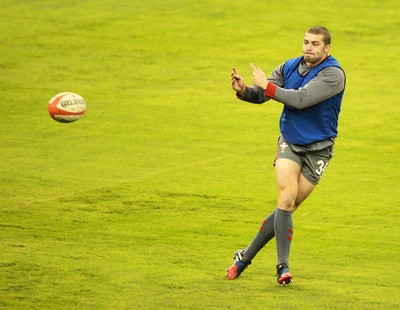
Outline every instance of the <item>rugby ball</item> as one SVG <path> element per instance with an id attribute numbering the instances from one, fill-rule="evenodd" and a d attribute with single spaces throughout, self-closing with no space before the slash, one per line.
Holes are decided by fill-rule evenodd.
<path id="1" fill-rule="evenodd" d="M 48 104 L 48 111 L 51 117 L 58 122 L 64 123 L 68 123 L 73 122 L 78 120 L 85 114 L 86 110 L 86 103 L 84 99 L 79 95 L 75 93 L 69 92 L 64 92 L 58 94 L 51 99 Z"/>

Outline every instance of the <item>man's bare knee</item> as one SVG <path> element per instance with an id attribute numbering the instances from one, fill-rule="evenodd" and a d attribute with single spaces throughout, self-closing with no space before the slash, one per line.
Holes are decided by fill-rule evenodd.
<path id="1" fill-rule="evenodd" d="M 295 202 L 295 197 L 294 195 L 282 193 L 279 197 L 278 203 L 278 207 L 281 209 L 288 211 L 294 211 L 296 203 Z"/>

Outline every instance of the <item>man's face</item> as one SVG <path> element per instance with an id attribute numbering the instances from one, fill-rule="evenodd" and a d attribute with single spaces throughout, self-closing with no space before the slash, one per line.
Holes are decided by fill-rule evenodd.
<path id="1" fill-rule="evenodd" d="M 319 63 L 326 58 L 330 49 L 330 45 L 325 45 L 322 40 L 324 35 L 318 34 L 305 33 L 303 44 L 303 51 L 304 59 L 307 65 L 315 65 Z"/>

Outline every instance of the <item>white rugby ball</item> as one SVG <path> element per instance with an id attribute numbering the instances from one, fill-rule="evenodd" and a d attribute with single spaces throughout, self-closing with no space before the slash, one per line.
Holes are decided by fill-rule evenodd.
<path id="1" fill-rule="evenodd" d="M 84 99 L 79 95 L 75 93 L 69 92 L 63 92 L 55 96 L 49 101 L 48 108 L 49 113 L 52 118 L 58 122 L 67 123 L 73 122 L 79 119 L 83 116 L 86 111 L 86 103 Z"/>

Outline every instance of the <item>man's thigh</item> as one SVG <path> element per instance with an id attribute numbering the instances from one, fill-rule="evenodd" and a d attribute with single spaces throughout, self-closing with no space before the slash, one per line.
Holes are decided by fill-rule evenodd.
<path id="1" fill-rule="evenodd" d="M 275 162 L 275 166 L 276 180 L 278 188 L 278 206 L 283 209 L 287 209 L 291 211 L 295 211 L 300 204 L 309 196 L 315 187 L 315 185 L 308 181 L 303 175 L 301 171 L 301 166 L 291 159 L 285 158 L 278 158 Z"/>

